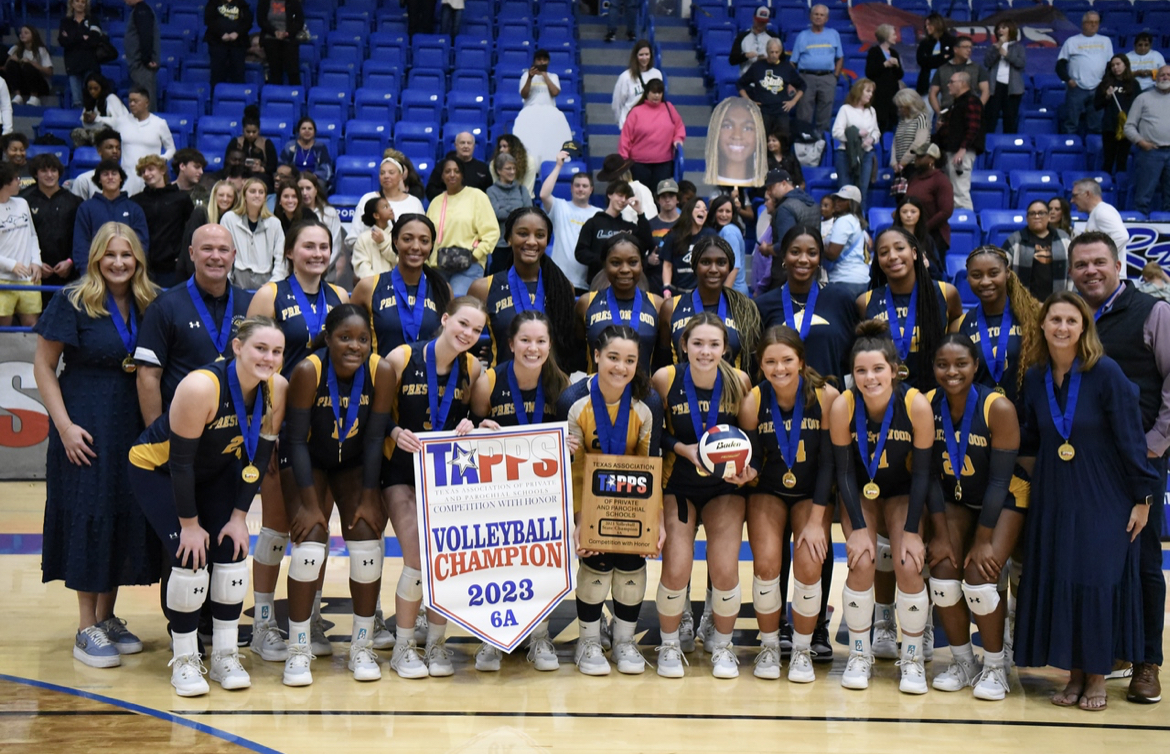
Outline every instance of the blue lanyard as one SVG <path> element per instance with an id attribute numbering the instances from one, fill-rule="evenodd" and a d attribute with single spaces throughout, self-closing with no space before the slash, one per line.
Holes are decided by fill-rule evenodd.
<path id="1" fill-rule="evenodd" d="M 596 431 L 602 452 L 609 455 L 626 455 L 628 425 L 631 405 L 632 391 L 631 385 L 627 384 L 621 396 L 616 422 L 611 422 L 607 405 L 599 386 L 599 378 L 594 376 L 590 385 L 591 406 L 593 411 Z"/>
<path id="2" fill-rule="evenodd" d="M 418 341 L 425 313 L 424 309 L 427 292 L 426 274 L 421 274 L 417 288 L 414 305 L 410 307 L 407 287 L 397 267 L 391 271 L 391 281 L 401 326 L 405 342 L 409 344 Z"/>
<path id="3" fill-rule="evenodd" d="M 785 319 L 785 323 L 791 328 L 798 331 L 801 341 L 806 340 L 815 311 L 815 306 L 819 292 L 819 286 L 814 282 L 808 294 L 800 326 L 797 328 L 795 317 L 792 297 L 787 283 L 781 288 Z"/>
<path id="4" fill-rule="evenodd" d="M 297 303 L 308 333 L 310 344 L 316 335 L 324 329 L 324 324 L 327 313 L 327 301 L 325 293 L 326 284 L 324 280 L 320 281 L 315 303 L 311 305 L 304 290 L 294 275 L 289 277 L 290 288 Z"/>
<path id="5" fill-rule="evenodd" d="M 261 385 L 257 387 L 251 419 L 249 420 L 235 361 L 227 364 L 227 379 L 245 451 L 250 464 L 254 462 L 262 423 L 264 398 Z"/>
<path id="6" fill-rule="evenodd" d="M 437 368 L 435 353 L 435 344 L 434 341 L 424 345 L 424 358 L 427 372 L 428 388 L 428 397 L 432 430 L 439 431 L 444 430 L 457 387 L 459 372 L 458 355 L 452 363 L 444 394 L 440 402 L 438 395 Z"/>
<path id="7" fill-rule="evenodd" d="M 785 434 L 782 413 L 779 407 L 774 388 L 768 382 L 768 388 L 770 399 L 770 409 L 774 432 L 781 455 L 788 469 L 792 470 L 796 462 L 799 447 L 804 408 L 803 391 L 803 375 L 798 382 L 796 397 L 790 428 Z"/>
<path id="8" fill-rule="evenodd" d="M 717 315 L 722 322 L 726 323 L 727 313 L 727 301 L 725 293 L 721 292 L 717 307 Z M 692 302 L 693 314 L 696 315 L 705 310 L 698 288 L 692 292 Z"/>
<path id="9" fill-rule="evenodd" d="M 722 372 L 717 370 L 712 390 L 705 424 L 702 418 L 696 388 L 691 375 L 691 367 L 688 363 L 684 368 L 683 380 L 685 393 L 687 397 L 690 418 L 694 429 L 696 441 L 700 439 L 705 431 L 718 423 L 718 413 L 721 400 L 722 386 Z"/>
<path id="10" fill-rule="evenodd" d="M 339 450 L 356 424 L 364 385 L 366 365 L 362 365 L 354 374 L 344 422 L 341 418 L 338 378 L 332 360 L 329 360 L 327 372 L 327 383 L 330 395 L 339 445 Z"/>
<path id="11" fill-rule="evenodd" d="M 1001 323 L 999 336 L 994 351 L 991 344 L 989 333 L 983 308 L 981 303 L 976 308 L 976 315 L 981 349 L 990 374 L 997 385 L 1001 382 L 1005 371 L 1009 338 L 1013 320 L 1010 304 L 1010 298 L 1005 303 Z"/>
<path id="12" fill-rule="evenodd" d="M 207 331 L 217 352 L 223 355 L 230 341 L 233 318 L 233 292 L 232 287 L 228 285 L 228 296 L 222 323 L 218 327 L 196 287 L 195 278 L 193 277 L 187 280 L 187 288 L 189 296 Z"/>
<path id="13" fill-rule="evenodd" d="M 545 313 L 545 298 L 542 271 L 538 271 L 538 276 L 535 294 L 529 294 L 527 286 L 520 278 L 514 266 L 508 271 L 507 278 L 513 303 L 513 307 L 517 313 L 522 313 L 528 310 L 534 310 Z"/>
<path id="14" fill-rule="evenodd" d="M 858 393 L 855 402 L 855 425 L 858 447 L 864 467 L 872 481 L 877 473 L 894 413 L 894 404 L 899 399 L 895 392 L 890 397 L 882 422 L 880 431 L 875 444 L 874 454 L 871 459 L 868 453 L 867 417 L 864 401 Z"/>
<path id="15" fill-rule="evenodd" d="M 643 297 L 640 290 L 635 289 L 630 318 L 628 321 L 623 321 L 621 316 L 619 304 L 613 291 L 612 285 L 606 289 L 607 303 L 612 323 L 620 325 L 628 325 L 637 330 L 639 326 L 641 313 L 643 302 Z"/>
<path id="16" fill-rule="evenodd" d="M 110 311 L 111 317 L 128 354 L 132 356 L 136 347 L 138 324 L 137 313 L 134 301 L 130 302 L 128 317 L 124 321 L 112 293 L 107 294 L 107 307 Z"/>
<path id="17" fill-rule="evenodd" d="M 907 315 L 904 326 L 898 318 L 892 291 L 887 284 L 885 298 L 888 319 L 895 344 L 900 359 L 905 361 L 909 355 L 913 340 L 916 324 L 918 287 L 916 283 L 910 295 Z"/>
<path id="18" fill-rule="evenodd" d="M 518 423 L 523 426 L 533 423 L 539 423 L 543 420 L 544 412 L 544 394 L 542 380 L 538 377 L 534 402 L 534 410 L 530 420 L 526 410 L 524 400 L 515 373 L 513 360 L 507 363 L 506 373 Z"/>
<path id="19" fill-rule="evenodd" d="M 956 439 L 951 413 L 947 396 L 943 393 L 941 405 L 941 414 L 947 451 L 956 481 L 960 480 L 965 461 L 968 442 L 978 399 L 978 393 L 973 384 L 969 390 L 960 429 L 959 437 Z"/>
<path id="20" fill-rule="evenodd" d="M 1069 383 L 1066 405 L 1063 413 L 1060 409 L 1056 396 L 1051 366 L 1045 370 L 1045 382 L 1050 414 L 1059 435 L 1067 442 L 1070 437 L 1074 419 L 1082 376 L 1079 370 L 1080 361 L 1078 357 L 1073 363 L 1067 376 Z"/>

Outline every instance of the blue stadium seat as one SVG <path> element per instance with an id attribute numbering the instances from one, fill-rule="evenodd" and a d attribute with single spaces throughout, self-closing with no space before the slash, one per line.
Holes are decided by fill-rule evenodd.
<path id="1" fill-rule="evenodd" d="M 1121 219 L 1125 222 L 1145 222 L 1149 219 L 1147 215 L 1137 210 L 1128 209 L 1120 211 Z"/>
<path id="2" fill-rule="evenodd" d="M 463 91 L 453 91 L 448 98 L 447 105 L 447 118 L 453 122 L 478 123 L 486 123 L 489 110 L 489 98 L 486 93 L 479 93 Z"/>
<path id="3" fill-rule="evenodd" d="M 447 36 L 440 34 L 415 34 L 411 39 L 411 45 L 412 61 L 415 66 L 438 68 L 445 71 L 449 65 L 451 42 Z"/>
<path id="4" fill-rule="evenodd" d="M 487 69 L 459 68 L 452 72 L 450 92 L 470 92 L 486 96 L 489 89 L 489 79 Z"/>
<path id="5" fill-rule="evenodd" d="M 173 81 L 167 87 L 164 93 L 167 110 L 174 112 L 184 112 L 199 117 L 206 113 L 207 104 L 208 86 L 201 83 Z"/>
<path id="6" fill-rule="evenodd" d="M 456 70 L 463 69 L 477 69 L 485 72 L 490 69 L 492 56 L 492 45 L 488 37 L 480 37 L 468 35 L 460 35 L 456 37 L 454 55 Z"/>
<path id="7" fill-rule="evenodd" d="M 316 80 L 317 86 L 335 89 L 345 89 L 352 90 L 356 84 L 359 59 L 348 60 L 333 58 L 321 61 L 318 67 Z"/>
<path id="8" fill-rule="evenodd" d="M 409 49 L 406 34 L 387 31 L 378 31 L 370 35 L 368 39 L 370 48 L 369 55 L 369 60 L 377 60 L 385 62 L 401 62 L 404 66 L 408 59 L 407 50 Z"/>
<path id="9" fill-rule="evenodd" d="M 462 123 L 451 121 L 444 126 L 442 131 L 443 141 L 443 153 L 454 150 L 455 137 L 462 132 L 470 132 L 475 138 L 475 144 L 474 158 L 484 160 L 488 157 L 487 146 L 487 133 L 486 124 L 480 123 Z"/>
<path id="10" fill-rule="evenodd" d="M 331 156 L 335 159 L 342 152 L 343 140 L 343 127 L 346 121 L 332 118 L 314 118 L 317 128 L 316 140 L 327 145 Z"/>
<path id="11" fill-rule="evenodd" d="M 1085 147 L 1080 137 L 1074 134 L 1036 134 L 1035 138 L 1036 148 L 1039 155 L 1038 166 L 1041 170 L 1063 171 L 1072 170 L 1086 170 L 1085 157 Z"/>
<path id="12" fill-rule="evenodd" d="M 396 64 L 373 60 L 369 60 L 362 64 L 362 87 L 366 89 L 375 89 L 392 92 L 397 92 L 400 88 L 401 80 L 400 67 Z"/>
<path id="13" fill-rule="evenodd" d="M 985 210 L 980 213 L 980 223 L 984 232 L 984 242 L 998 246 L 1002 246 L 1007 237 L 1026 226 L 1025 210 Z"/>
<path id="14" fill-rule="evenodd" d="M 399 98 L 400 112 L 400 119 L 404 121 L 441 122 L 445 103 L 445 94 L 440 90 L 425 90 L 408 88 L 401 93 Z"/>
<path id="15" fill-rule="evenodd" d="M 99 163 L 101 158 L 95 147 L 89 146 L 83 146 L 75 149 L 72 156 L 72 160 L 68 163 L 71 169 L 80 169 L 78 173 L 95 168 Z"/>
<path id="16" fill-rule="evenodd" d="M 255 86 L 245 84 L 221 83 L 216 86 L 212 99 L 212 110 L 216 115 L 242 117 L 246 105 L 257 103 L 259 91 Z"/>
<path id="17" fill-rule="evenodd" d="M 895 208 L 891 207 L 871 207 L 868 211 L 868 222 L 871 235 L 875 236 L 881 229 L 892 226 Z"/>
<path id="18" fill-rule="evenodd" d="M 1035 165 L 1034 150 L 1031 135 L 1025 134 L 986 134 L 985 139 L 985 150 L 981 157 L 982 163 L 981 167 L 988 169 L 997 168 L 1001 170 L 1022 169 Z"/>
<path id="19" fill-rule="evenodd" d="M 1054 73 L 1042 73 L 1032 75 L 1032 89 L 1037 104 L 1048 104 L 1048 99 L 1055 99 L 1056 105 L 1062 104 L 1068 86 Z"/>
<path id="20" fill-rule="evenodd" d="M 1057 173 L 1050 171 L 1015 170 L 1009 173 L 1010 184 L 1014 195 L 1013 205 L 1018 208 L 1025 208 L 1030 201 L 1038 198 L 1046 201 L 1054 195 L 1063 193 L 1063 186 Z"/>
<path id="21" fill-rule="evenodd" d="M 168 26 L 179 28 L 189 28 L 193 30 L 198 30 L 203 28 L 202 7 L 196 7 L 194 4 L 188 7 L 172 7 L 168 16 Z"/>
<path id="22" fill-rule="evenodd" d="M 966 257 L 956 254 L 947 254 L 943 262 L 945 266 L 945 279 L 952 281 L 959 277 L 966 278 Z"/>
<path id="23" fill-rule="evenodd" d="M 26 151 L 26 157 L 30 160 L 37 155 L 50 153 L 56 155 L 63 165 L 68 167 L 70 162 L 70 147 L 67 145 L 42 145 L 30 144 Z"/>
<path id="24" fill-rule="evenodd" d="M 497 59 L 496 68 L 502 70 L 513 70 L 522 71 L 527 69 L 531 64 L 531 52 L 526 49 L 512 48 L 501 49 L 497 54 Z"/>
<path id="25" fill-rule="evenodd" d="M 424 184 L 428 181 L 435 167 L 436 159 L 432 156 L 407 154 L 411 161 L 416 171 Z"/>
<path id="26" fill-rule="evenodd" d="M 334 31 L 327 34 L 325 50 L 328 56 L 335 59 L 341 59 L 360 60 L 364 58 L 365 54 L 364 34 L 341 31 Z"/>
<path id="27" fill-rule="evenodd" d="M 492 23 L 489 16 L 477 17 L 469 17 L 465 9 L 465 15 L 460 27 L 460 32 L 464 34 L 470 34 L 487 38 L 494 38 L 495 34 Z"/>
<path id="28" fill-rule="evenodd" d="M 276 85 L 267 84 L 261 90 L 261 116 L 275 117 L 293 120 L 299 118 L 306 100 L 306 88 L 302 86 Z"/>
<path id="29" fill-rule="evenodd" d="M 241 131 L 240 119 L 228 116 L 209 115 L 201 117 L 197 124 L 197 132 L 200 136 L 215 134 L 233 136 L 238 135 Z"/>
<path id="30" fill-rule="evenodd" d="M 446 77 L 443 70 L 416 68 L 410 70 L 407 75 L 407 87 L 412 89 L 442 93 L 446 91 Z"/>
<path id="31" fill-rule="evenodd" d="M 407 154 L 413 155 L 415 154 L 434 157 L 436 153 L 440 131 L 438 121 L 429 123 L 402 121 L 397 124 L 394 136 L 394 144 L 397 149 Z"/>
<path id="32" fill-rule="evenodd" d="M 532 22 L 530 18 L 526 17 L 515 17 L 507 18 L 501 17 L 497 37 L 501 39 L 532 39 L 534 36 Z"/>
<path id="33" fill-rule="evenodd" d="M 345 151 L 347 155 L 372 155 L 380 157 L 390 142 L 391 130 L 389 123 L 378 121 L 350 120 L 345 126 Z"/>
<path id="34" fill-rule="evenodd" d="M 1067 171 L 1061 174 L 1062 184 L 1070 193 L 1075 182 L 1085 178 L 1092 178 L 1099 184 L 1104 201 L 1117 207 L 1117 192 L 1118 186 L 1113 177 L 1106 173 L 1098 171 Z"/>
<path id="35" fill-rule="evenodd" d="M 210 61 L 207 57 L 192 56 L 183 60 L 180 67 L 180 80 L 185 82 L 210 84 Z M 117 75 L 112 79 L 120 81 L 125 78 L 119 68 Z M 107 72 L 107 66 L 103 66 L 103 74 L 110 78 Z"/>
<path id="36" fill-rule="evenodd" d="M 336 32 L 351 34 L 362 38 L 370 33 L 371 20 L 369 11 L 349 10 L 353 5 L 352 1 L 346 4 L 345 9 L 338 12 L 336 18 Z"/>
<path id="37" fill-rule="evenodd" d="M 308 97 L 308 114 L 316 120 L 321 119 L 328 119 L 342 121 L 347 120 L 349 116 L 349 88 L 333 88 L 321 86 L 309 88 Z"/>
<path id="38" fill-rule="evenodd" d="M 951 246 L 947 253 L 949 255 L 958 255 L 965 259 L 968 254 L 982 242 L 982 234 L 977 217 L 973 211 L 964 209 L 955 209 L 948 223 L 951 229 Z"/>
<path id="39" fill-rule="evenodd" d="M 801 168 L 806 182 L 806 190 L 811 193 L 816 192 L 821 192 L 834 191 L 837 187 L 836 182 L 837 176 L 835 168 L 822 166 L 811 166 Z"/>
<path id="40" fill-rule="evenodd" d="M 1048 133 L 1055 133 L 1057 126 L 1057 108 L 1034 105 L 1030 106 L 1021 106 L 1020 132 L 1025 133 L 1035 134 Z"/>
<path id="41" fill-rule="evenodd" d="M 954 278 L 954 284 L 960 297 L 964 309 L 970 309 L 979 303 L 979 299 L 974 293 L 968 281 L 965 268 L 956 274 Z"/>
<path id="42" fill-rule="evenodd" d="M 354 92 L 354 113 L 357 118 L 365 120 L 380 120 L 384 122 L 391 122 L 395 121 L 396 104 L 395 93 L 391 90 L 367 88 L 360 88 Z"/>
<path id="43" fill-rule="evenodd" d="M 222 169 L 223 156 L 232 137 L 230 135 L 215 133 L 201 133 L 196 138 L 195 147 L 205 158 L 208 162 L 207 171 Z"/>
<path id="44" fill-rule="evenodd" d="M 356 156 L 344 155 L 337 158 L 335 178 L 335 190 L 336 194 L 354 195 L 358 196 L 377 189 L 377 174 L 380 156 Z"/>
<path id="45" fill-rule="evenodd" d="M 970 191 L 973 207 L 976 212 L 986 209 L 1000 209 L 1010 207 L 1010 189 L 1004 173 L 997 170 L 973 170 L 971 176 L 971 186 Z"/>
<path id="46" fill-rule="evenodd" d="M 272 139 L 276 145 L 282 145 L 293 138 L 296 121 L 290 118 L 274 117 L 261 113 L 261 134 L 267 138 Z"/>
<path id="47" fill-rule="evenodd" d="M 186 113 L 173 113 L 159 112 L 155 114 L 167 122 L 171 132 L 177 148 L 185 148 L 190 145 L 191 139 L 194 129 L 194 118 Z"/>

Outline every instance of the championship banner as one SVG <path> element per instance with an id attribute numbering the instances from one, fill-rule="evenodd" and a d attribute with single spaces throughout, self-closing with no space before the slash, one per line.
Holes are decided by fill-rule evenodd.
<path id="1" fill-rule="evenodd" d="M 417 521 L 426 605 L 487 643 L 509 653 L 574 589 L 569 525 L 571 521 L 570 465 L 566 448 L 567 422 L 523 426 L 459 436 L 452 432 L 429 432 L 418 435 L 423 448 L 415 457 Z"/>

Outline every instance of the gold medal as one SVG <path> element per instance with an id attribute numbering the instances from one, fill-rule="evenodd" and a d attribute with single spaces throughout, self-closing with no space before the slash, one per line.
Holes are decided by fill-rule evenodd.
<path id="1" fill-rule="evenodd" d="M 866 498 L 870 500 L 876 500 L 880 495 L 880 487 L 875 482 L 871 481 L 863 487 L 863 493 Z"/>
<path id="2" fill-rule="evenodd" d="M 960 480 L 956 479 L 955 489 L 954 494 L 954 498 L 956 502 L 961 502 L 962 498 L 962 490 Z"/>
<path id="3" fill-rule="evenodd" d="M 1074 446 L 1067 441 L 1058 447 L 1058 457 L 1062 460 L 1067 462 L 1072 460 L 1075 456 L 1076 452 Z"/>
<path id="4" fill-rule="evenodd" d="M 255 483 L 260 480 L 260 472 L 258 468 L 252 464 L 248 464 L 242 471 L 241 477 L 245 482 L 250 484 Z"/>
<path id="5" fill-rule="evenodd" d="M 787 488 L 792 488 L 796 486 L 797 480 L 796 475 L 791 471 L 787 471 L 784 475 L 782 479 L 783 483 Z"/>
<path id="6" fill-rule="evenodd" d="M 126 373 L 136 373 L 136 365 L 132 356 L 127 355 L 123 360 L 121 364 L 122 370 Z"/>
<path id="7" fill-rule="evenodd" d="M 904 380 L 908 379 L 910 375 L 908 367 L 904 364 L 898 364 L 897 372 L 899 379 Z"/>
<path id="8" fill-rule="evenodd" d="M 1006 395 L 1006 390 L 1001 386 L 997 385 L 994 389 L 994 392 L 998 393 L 1000 395 Z"/>

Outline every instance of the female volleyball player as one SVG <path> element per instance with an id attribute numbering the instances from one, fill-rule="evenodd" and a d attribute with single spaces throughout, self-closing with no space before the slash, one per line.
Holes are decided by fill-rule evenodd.
<path id="1" fill-rule="evenodd" d="M 640 243 L 632 233 L 623 232 L 608 238 L 602 250 L 602 270 L 609 285 L 600 290 L 582 295 L 577 301 L 575 311 L 579 341 L 587 343 L 588 373 L 597 371 L 592 358 L 600 335 L 611 323 L 630 326 L 638 333 L 640 344 L 639 368 L 649 374 L 652 368 L 655 347 L 658 339 L 658 319 L 662 298 L 641 289 L 638 284 L 643 278 L 642 253 Z"/>

